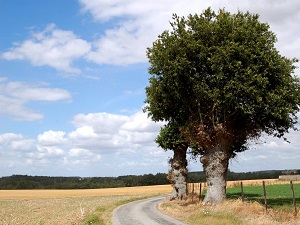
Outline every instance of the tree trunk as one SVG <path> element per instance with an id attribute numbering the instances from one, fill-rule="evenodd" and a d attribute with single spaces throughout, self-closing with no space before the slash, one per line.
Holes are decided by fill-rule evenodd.
<path id="1" fill-rule="evenodd" d="M 173 184 L 173 192 L 171 198 L 172 199 L 182 199 L 186 197 L 187 195 L 187 184 L 186 180 L 187 176 L 187 164 L 186 155 L 187 147 L 186 145 L 182 145 L 177 147 L 174 149 L 174 156 L 171 163 L 172 168 L 171 169 L 171 181 Z"/>
<path id="2" fill-rule="evenodd" d="M 218 143 L 207 151 L 207 153 L 202 156 L 200 160 L 203 165 L 203 168 L 206 176 L 207 186 L 207 192 L 205 197 L 202 204 L 217 204 L 223 202 L 226 198 L 226 180 L 229 161 L 231 157 L 230 149 L 228 149 L 228 145 L 222 145 L 222 143 Z"/>

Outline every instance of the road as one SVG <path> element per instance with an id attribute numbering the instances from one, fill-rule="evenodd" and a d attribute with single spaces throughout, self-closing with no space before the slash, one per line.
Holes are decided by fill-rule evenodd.
<path id="1" fill-rule="evenodd" d="M 164 214 L 157 210 L 157 205 L 167 197 L 157 197 L 133 202 L 127 204 L 119 207 L 114 211 L 113 216 L 113 224 L 116 225 L 185 225 L 185 224 L 174 219 Z"/>

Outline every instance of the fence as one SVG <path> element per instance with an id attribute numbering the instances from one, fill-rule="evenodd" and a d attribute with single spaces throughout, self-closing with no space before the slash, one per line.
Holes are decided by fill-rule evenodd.
<path id="1" fill-rule="evenodd" d="M 200 201 L 204 195 L 203 196 L 203 191 L 207 189 L 207 183 L 188 183 L 187 186 L 187 190 L 188 194 L 192 196 L 192 202 L 196 197 L 197 195 Z M 294 189 L 294 186 L 293 181 L 290 181 L 290 183 L 291 197 L 294 209 L 294 216 L 297 216 L 297 207 Z M 265 181 L 261 181 L 262 189 L 263 189 L 264 201 L 265 209 L 267 212 L 268 208 L 268 202 L 266 188 L 266 183 Z M 242 181 L 240 181 L 239 183 L 240 189 L 240 193 L 241 199 L 244 203 L 245 198 L 244 187 L 244 185 Z M 236 187 L 238 182 L 236 182 L 229 185 L 232 187 Z M 257 182 L 255 183 L 256 185 L 254 186 L 259 186 Z"/>

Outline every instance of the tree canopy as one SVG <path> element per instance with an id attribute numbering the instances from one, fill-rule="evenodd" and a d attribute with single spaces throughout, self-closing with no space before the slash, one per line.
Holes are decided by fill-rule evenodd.
<path id="1" fill-rule="evenodd" d="M 149 73 L 153 75 L 149 79 L 150 84 L 146 89 L 146 109 L 153 120 L 175 121 L 188 131 L 187 133 L 199 142 L 205 147 L 213 139 L 218 137 L 218 133 L 225 131 L 235 139 L 234 151 L 240 151 L 245 149 L 246 140 L 255 137 L 259 137 L 262 132 L 279 137 L 283 136 L 290 128 L 294 128 L 297 121 L 296 113 L 298 112 L 300 99 L 299 80 L 293 73 L 297 59 L 289 59 L 280 55 L 278 51 L 274 46 L 277 40 L 276 36 L 269 28 L 269 24 L 259 22 L 259 15 L 246 13 L 231 14 L 222 9 L 217 14 L 209 8 L 200 15 L 190 15 L 186 18 L 174 15 L 171 23 L 172 31 L 164 31 L 147 51 L 150 64 Z"/>
<path id="2" fill-rule="evenodd" d="M 247 149 L 248 140 L 259 138 L 263 132 L 276 137 L 282 137 L 291 129 L 296 129 L 297 118 L 296 114 L 299 110 L 300 100 L 300 87 L 299 80 L 294 74 L 296 59 L 289 59 L 281 55 L 275 47 L 277 39 L 267 23 L 260 22 L 257 14 L 239 12 L 234 15 L 222 9 L 216 13 L 209 8 L 201 14 L 190 15 L 186 17 L 180 17 L 175 14 L 171 23 L 172 31 L 164 31 L 147 51 L 147 56 L 150 62 L 149 73 L 152 75 L 149 80 L 149 85 L 146 89 L 146 105 L 145 109 L 154 121 L 165 121 L 176 124 L 179 128 L 181 135 L 191 144 L 196 146 L 201 156 L 200 160 L 203 165 L 208 185 L 207 194 L 203 202 L 219 203 L 226 198 L 226 175 L 228 168 L 228 161 L 237 153 Z"/>

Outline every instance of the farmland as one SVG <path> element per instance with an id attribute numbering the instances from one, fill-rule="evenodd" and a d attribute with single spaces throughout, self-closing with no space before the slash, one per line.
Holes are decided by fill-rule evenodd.
<path id="1" fill-rule="evenodd" d="M 59 224 L 91 224 L 91 222 L 99 224 L 111 224 L 111 220 L 113 209 L 120 205 L 130 201 L 143 198 L 171 193 L 172 189 L 170 185 L 157 185 L 155 186 L 148 186 L 117 188 L 97 189 L 63 190 L 0 190 L 0 224 L 25 224 Z M 160 205 L 160 209 L 167 214 L 191 225 L 198 224 L 201 219 L 201 224 L 237 224 L 284 224 L 288 225 L 295 224 L 300 224 L 299 212 L 297 218 L 293 216 L 292 211 L 291 192 L 289 188 L 289 182 L 279 181 L 275 179 L 265 180 L 267 192 L 269 208 L 267 213 L 262 204 L 262 180 L 244 180 L 244 190 L 246 202 L 242 202 L 240 198 L 240 190 L 239 181 L 228 182 L 228 194 L 229 200 L 222 204 L 217 206 L 204 206 L 195 198 L 184 201 L 166 201 Z M 300 182 L 295 182 L 295 193 L 299 211 L 299 200 Z"/>
<path id="2" fill-rule="evenodd" d="M 99 189 L 75 190 L 0 190 L 0 224 L 12 224 L 16 225 L 20 224 L 24 225 L 41 224 L 60 224 L 64 225 L 71 224 L 82 224 L 90 218 L 94 218 L 94 214 L 102 224 L 110 224 L 110 219 L 114 208 L 123 203 L 137 199 L 170 193 L 172 189 L 170 185 L 160 185 L 156 186 L 134 187 L 121 188 Z"/>

